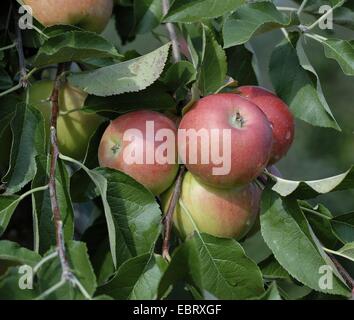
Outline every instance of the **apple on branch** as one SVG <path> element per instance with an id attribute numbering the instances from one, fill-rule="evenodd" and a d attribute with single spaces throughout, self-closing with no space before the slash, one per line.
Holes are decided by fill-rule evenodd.
<path id="1" fill-rule="evenodd" d="M 82 160 L 85 158 L 87 148 L 91 137 L 104 119 L 98 115 L 91 113 L 87 113 L 81 110 L 84 104 L 87 94 L 81 90 L 72 86 L 65 84 L 59 93 L 59 115 L 57 123 L 57 128 L 58 144 L 60 152 L 75 159 Z M 49 100 L 53 89 L 54 81 L 42 80 L 35 83 L 29 87 L 29 103 L 39 110 L 40 110 L 45 120 L 47 140 L 49 142 L 50 130 L 51 104 Z"/>
<path id="2" fill-rule="evenodd" d="M 255 104 L 238 95 L 229 93 L 225 94 L 216 94 L 205 97 L 196 102 L 190 111 L 182 118 L 179 129 L 187 132 L 195 132 L 201 139 L 186 139 L 179 144 L 179 154 L 188 169 L 196 178 L 205 183 L 220 188 L 231 188 L 235 186 L 245 185 L 260 175 L 268 163 L 272 146 L 272 130 L 270 124 L 265 115 Z M 224 157 L 225 161 L 229 160 L 230 164 L 229 172 L 224 172 L 220 174 L 215 174 L 215 162 L 203 158 L 203 154 L 209 154 L 212 158 L 218 153 L 224 153 L 229 152 L 229 157 Z M 220 142 L 215 145 L 216 140 Z"/>
<path id="3" fill-rule="evenodd" d="M 100 166 L 112 168 L 119 170 L 129 175 L 142 184 L 157 196 L 170 187 L 176 176 L 178 170 L 177 151 L 176 143 L 177 131 L 176 125 L 171 119 L 164 115 L 157 112 L 145 110 L 128 113 L 117 118 L 108 126 L 101 140 L 98 154 Z"/>
<path id="4" fill-rule="evenodd" d="M 245 97 L 255 104 L 264 112 L 272 126 L 273 136 L 273 145 L 269 165 L 276 163 L 278 161 L 285 156 L 292 144 L 294 137 L 295 124 L 293 116 L 288 107 L 281 99 L 269 91 L 261 87 L 253 86 L 242 86 L 237 89 L 242 96 Z"/>
<path id="5" fill-rule="evenodd" d="M 250 230 L 257 216 L 260 206 L 260 197 L 261 191 L 252 183 L 244 186 L 225 189 L 217 188 L 204 184 L 199 181 L 188 171 L 183 178 L 181 196 L 179 201 L 175 209 L 173 219 L 176 227 L 182 237 L 190 236 L 196 228 L 200 232 L 210 234 L 217 237 L 240 239 Z M 163 195 L 162 201 L 164 212 L 167 211 L 172 192 L 173 187 Z"/>
<path id="6" fill-rule="evenodd" d="M 31 7 L 33 16 L 42 24 L 47 27 L 55 25 L 75 25 L 89 31 L 98 32 L 102 32 L 106 26 L 112 14 L 113 6 L 113 0 L 23 0 L 23 3 Z"/>

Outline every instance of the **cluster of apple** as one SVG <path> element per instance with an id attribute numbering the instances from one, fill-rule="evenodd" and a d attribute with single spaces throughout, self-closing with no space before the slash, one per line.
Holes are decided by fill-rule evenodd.
<path id="1" fill-rule="evenodd" d="M 99 161 L 101 166 L 117 169 L 133 177 L 156 195 L 162 194 L 163 208 L 167 210 L 173 188 L 168 189 L 175 179 L 179 166 L 178 161 L 160 163 L 153 158 L 148 161 L 149 153 L 143 153 L 143 160 L 139 163 L 127 162 L 127 155 L 148 148 L 157 154 L 172 149 L 182 158 L 188 170 L 183 179 L 181 197 L 175 209 L 174 218 L 175 225 L 183 237 L 197 229 L 215 236 L 230 238 L 241 238 L 250 230 L 259 212 L 261 191 L 253 181 L 261 175 L 265 168 L 271 166 L 285 155 L 291 146 L 294 135 L 294 120 L 286 104 L 274 94 L 260 87 L 252 86 L 239 87 L 236 93 L 224 93 L 207 96 L 197 101 L 181 120 L 178 127 L 169 117 L 160 113 L 146 110 L 131 112 L 119 117 L 108 126 L 102 138 L 99 148 Z M 213 163 L 202 161 L 203 145 L 201 139 L 196 142 L 188 140 L 182 145 L 173 140 L 164 140 L 155 137 L 160 129 L 172 131 L 177 138 L 177 130 L 193 130 L 207 133 L 210 142 L 214 130 L 219 133 L 229 129 L 231 142 L 230 147 L 230 171 L 226 174 L 214 174 Z M 218 152 L 226 142 L 220 133 L 221 143 L 216 149 L 208 145 L 208 151 Z M 153 134 L 148 134 L 146 130 L 148 121 L 153 123 Z M 194 156 L 197 161 L 190 161 Z M 126 136 L 127 131 L 132 133 Z"/>
<path id="2" fill-rule="evenodd" d="M 289 149 L 294 137 L 294 120 L 285 103 L 272 93 L 260 87 L 245 86 L 238 88 L 237 94 L 230 93 L 210 95 L 199 100 L 184 116 L 178 125 L 169 117 L 163 114 L 146 110 L 133 112 L 120 116 L 108 126 L 102 138 L 99 148 L 99 160 L 101 166 L 115 168 L 131 176 L 156 195 L 161 195 L 165 210 L 168 206 L 172 188 L 168 190 L 175 180 L 179 166 L 177 159 L 179 154 L 197 156 L 198 161 L 194 162 L 182 157 L 188 170 L 183 179 L 181 198 L 176 208 L 174 216 L 175 225 L 182 235 L 188 235 L 197 227 L 200 231 L 222 237 L 240 238 L 250 229 L 258 213 L 261 190 L 256 187 L 253 181 L 262 174 L 263 170 L 281 159 Z M 111 16 L 113 5 L 120 0 L 23 0 L 24 5 L 29 5 L 35 18 L 45 26 L 60 25 L 77 25 L 89 31 L 100 32 L 105 28 Z M 85 113 L 77 109 L 83 106 L 87 94 L 67 85 L 61 90 L 59 99 L 60 113 L 58 120 L 58 141 L 61 152 L 78 159 L 82 159 L 91 136 L 103 119 L 98 116 Z M 214 129 L 227 129 L 231 131 L 230 170 L 227 174 L 219 175 L 213 173 L 213 164 L 201 161 L 201 143 L 180 146 L 176 143 L 162 140 L 156 141 L 155 132 L 167 129 L 177 137 L 179 129 L 205 130 L 211 138 Z M 49 81 L 40 81 L 31 86 L 29 93 L 30 103 L 39 109 L 45 118 L 47 131 L 49 131 L 50 107 L 48 99 L 52 90 L 53 83 Z M 173 150 L 174 162 L 160 163 L 146 152 L 141 164 L 128 162 L 124 155 L 127 149 L 139 150 L 141 147 L 153 149 L 156 154 L 166 149 Z M 123 139 L 125 133 L 130 130 L 137 130 L 144 134 L 127 141 Z M 152 137 L 146 131 L 146 124 L 150 121 L 154 123 Z M 221 151 L 210 148 L 211 153 Z"/>

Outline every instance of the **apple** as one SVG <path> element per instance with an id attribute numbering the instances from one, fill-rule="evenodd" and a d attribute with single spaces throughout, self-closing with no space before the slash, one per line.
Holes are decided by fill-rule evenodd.
<path id="1" fill-rule="evenodd" d="M 179 130 L 185 130 L 186 139 L 179 139 L 179 154 L 189 171 L 202 182 L 216 187 L 229 188 L 246 184 L 259 176 L 268 163 L 272 145 L 272 131 L 269 123 L 264 113 L 254 104 L 241 96 L 230 93 L 209 95 L 196 102 L 190 111 L 185 114 L 180 123 Z M 188 132 L 204 133 L 202 139 L 190 139 Z M 222 165 L 217 165 L 217 153 L 223 156 L 223 161 L 219 161 Z M 219 134 L 219 141 L 213 139 L 213 131 L 215 137 L 215 129 Z M 209 159 L 202 155 L 209 151 Z M 224 169 L 217 172 L 216 167 Z M 210 147 L 204 142 L 209 141 Z"/>
<path id="2" fill-rule="evenodd" d="M 89 31 L 98 32 L 102 32 L 106 26 L 112 14 L 113 4 L 113 0 L 33 0 L 23 0 L 23 3 L 31 7 L 33 16 L 42 24 L 47 27 L 55 25 L 76 25 Z"/>
<path id="3" fill-rule="evenodd" d="M 73 87 L 65 83 L 59 94 L 59 116 L 57 122 L 57 132 L 59 149 L 61 153 L 73 158 L 80 160 L 84 159 L 90 139 L 100 124 L 104 119 L 96 114 L 90 114 L 80 110 L 84 105 L 87 94 L 79 89 Z M 29 87 L 29 103 L 39 110 L 40 110 L 44 118 L 45 122 L 47 138 L 49 143 L 50 130 L 51 104 L 49 100 L 53 89 L 54 81 L 45 80 L 36 82 Z"/>
<path id="4" fill-rule="evenodd" d="M 175 123 L 166 116 L 157 112 L 146 110 L 141 110 L 125 114 L 112 121 L 104 133 L 101 140 L 98 154 L 100 166 L 112 168 L 119 170 L 129 175 L 142 184 L 154 194 L 158 195 L 165 191 L 173 182 L 178 171 L 177 151 L 176 144 L 177 129 Z M 170 139 L 166 138 L 161 141 L 155 138 L 158 132 L 162 132 L 166 129 L 170 134 Z M 168 152 L 170 159 L 164 159 Z"/>
<path id="5" fill-rule="evenodd" d="M 256 186 L 252 183 L 244 186 L 227 189 L 216 188 L 202 183 L 188 171 L 183 178 L 180 200 L 176 206 L 173 218 L 175 226 L 183 238 L 192 234 L 196 227 L 200 232 L 223 238 L 233 238 L 240 239 L 250 230 L 257 216 L 260 206 L 260 193 Z M 173 188 L 172 188 L 162 196 L 162 203 L 164 212 L 167 212 L 169 202 L 171 198 Z"/>
<path id="6" fill-rule="evenodd" d="M 272 126 L 273 134 L 273 145 L 269 163 L 270 165 L 275 163 L 285 156 L 292 144 L 294 137 L 295 124 L 293 116 L 288 107 L 281 99 L 271 92 L 261 87 L 255 86 L 243 86 L 238 88 L 239 94 L 256 104 L 266 115 Z"/>

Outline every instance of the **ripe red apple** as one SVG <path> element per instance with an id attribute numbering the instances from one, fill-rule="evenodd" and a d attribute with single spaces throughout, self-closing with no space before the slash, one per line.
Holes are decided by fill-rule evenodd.
<path id="1" fill-rule="evenodd" d="M 42 24 L 47 27 L 55 25 L 76 25 L 90 31 L 99 32 L 103 31 L 107 24 L 112 14 L 113 4 L 113 0 L 33 0 L 23 0 L 23 4 L 31 6 L 33 16 Z"/>
<path id="2" fill-rule="evenodd" d="M 179 142 L 179 153 L 182 160 L 190 172 L 204 183 L 221 188 L 228 188 L 248 183 L 260 175 L 268 162 L 272 145 L 272 131 L 269 123 L 264 113 L 254 104 L 239 95 L 224 93 L 226 94 L 216 94 L 205 97 L 196 102 L 192 108 L 182 119 L 179 129 L 185 129 L 186 135 L 196 129 L 204 137 L 193 143 L 193 139 L 187 138 Z M 224 168 L 225 170 L 217 172 L 214 167 Z M 201 156 L 209 151 L 209 158 Z M 223 160 L 217 159 L 217 155 L 221 155 Z M 211 142 L 209 148 L 205 141 Z M 229 134 L 224 136 L 222 130 Z M 222 164 L 217 165 L 218 161 Z"/>
<path id="3" fill-rule="evenodd" d="M 154 111 L 143 110 L 128 113 L 117 118 L 108 126 L 101 140 L 99 148 L 99 160 L 100 166 L 112 168 L 119 170 L 129 175 L 149 189 L 156 195 L 160 194 L 168 188 L 173 182 L 178 170 L 177 151 L 176 144 L 177 128 L 173 121 L 164 115 Z M 158 132 L 163 134 L 166 130 L 171 133 L 170 138 L 156 139 Z M 134 157 L 137 159 L 141 156 L 139 161 L 132 161 Z M 132 159 L 128 159 L 131 155 Z"/>
<path id="4" fill-rule="evenodd" d="M 192 234 L 195 229 L 191 217 L 199 232 L 207 233 L 217 237 L 241 239 L 250 230 L 255 220 L 260 208 L 260 192 L 254 184 L 248 184 L 244 186 L 227 189 L 222 189 L 209 186 L 201 183 L 188 171 L 183 179 L 181 196 L 174 213 L 174 223 L 182 237 Z M 162 198 L 164 212 L 168 211 L 167 210 L 173 187 Z"/>
<path id="5" fill-rule="evenodd" d="M 281 99 L 269 91 L 261 87 L 253 86 L 244 86 L 237 89 L 241 95 L 245 97 L 258 106 L 266 115 L 272 126 L 273 134 L 273 145 L 269 164 L 273 164 L 275 163 L 285 156 L 293 141 L 295 126 L 293 116 L 288 107 Z"/>

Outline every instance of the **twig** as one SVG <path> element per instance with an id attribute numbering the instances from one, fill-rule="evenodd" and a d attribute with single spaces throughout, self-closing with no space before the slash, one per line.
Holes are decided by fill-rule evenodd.
<path id="1" fill-rule="evenodd" d="M 186 169 L 184 165 L 181 165 L 179 171 L 174 188 L 167 212 L 163 221 L 164 225 L 164 235 L 162 249 L 162 255 L 166 260 L 170 261 L 169 249 L 169 245 L 172 228 L 172 224 L 173 216 L 175 209 L 180 197 L 183 178 Z"/>
<path id="2" fill-rule="evenodd" d="M 0 97 L 4 96 L 10 93 L 20 89 L 22 88 L 22 84 L 20 83 L 18 83 L 18 84 L 5 91 L 0 93 Z"/>
<path id="3" fill-rule="evenodd" d="M 33 274 L 36 274 L 43 265 L 47 262 L 53 259 L 58 256 L 58 252 L 56 251 L 54 251 L 54 252 L 45 257 L 34 266 L 33 270 Z"/>
<path id="4" fill-rule="evenodd" d="M 66 255 L 63 231 L 63 224 L 61 216 L 57 197 L 55 176 L 58 156 L 59 156 L 59 151 L 57 139 L 57 121 L 59 110 L 59 91 L 62 85 L 63 78 L 62 77 L 66 67 L 66 64 L 59 64 L 56 78 L 50 100 L 52 105 L 51 124 L 50 130 L 51 148 L 50 177 L 49 175 L 49 187 L 51 206 L 54 218 L 56 233 L 56 245 L 62 270 L 62 278 L 71 282 L 74 277 L 70 270 Z"/>
<path id="5" fill-rule="evenodd" d="M 297 11 L 297 15 L 299 16 L 302 12 L 308 1 L 309 0 L 303 0 L 298 10 Z"/>
<path id="6" fill-rule="evenodd" d="M 277 10 L 282 11 L 289 11 L 294 12 L 298 10 L 298 9 L 292 7 L 278 6 L 277 5 Z"/>
<path id="7" fill-rule="evenodd" d="M 328 11 L 324 14 L 317 20 L 311 25 L 307 27 L 307 31 L 312 30 L 314 28 L 323 21 L 329 16 L 333 13 L 333 11 L 341 5 L 340 1 L 338 4 L 334 6 Z"/>
<path id="8" fill-rule="evenodd" d="M 354 281 L 352 277 L 350 275 L 339 262 L 334 256 L 334 255 L 328 252 L 327 251 L 328 256 L 329 256 L 336 267 L 338 271 L 343 278 L 346 282 L 350 289 L 351 289 L 352 299 L 354 299 Z"/>
<path id="9" fill-rule="evenodd" d="M 1 48 L 0 47 L 0 51 L 4 51 L 10 49 L 14 47 L 16 47 L 16 43 L 12 43 L 12 44 L 5 46 Z"/>
<path id="10" fill-rule="evenodd" d="M 8 33 L 9 27 L 11 19 L 11 15 L 13 6 L 13 2 L 11 1 L 10 3 L 8 12 L 6 21 L 5 28 L 6 36 Z M 6 41 L 6 37 L 4 37 L 5 42 Z"/>
<path id="11" fill-rule="evenodd" d="M 59 282 L 48 289 L 36 298 L 35 300 L 41 300 L 47 297 L 54 292 L 60 288 L 66 283 L 65 279 L 61 279 Z"/>
<path id="12" fill-rule="evenodd" d="M 168 22 L 167 21 L 166 26 L 167 30 L 169 34 L 169 37 L 172 43 L 172 45 L 173 57 L 175 62 L 179 62 L 181 59 L 181 55 L 179 45 L 175 28 L 173 24 Z M 164 0 L 162 1 L 163 7 L 163 12 L 164 16 L 168 13 L 170 6 L 170 1 L 168 0 Z"/>
<path id="13" fill-rule="evenodd" d="M 281 28 L 281 31 L 288 42 L 291 43 L 291 42 L 288 31 L 284 28 Z"/>
<path id="14" fill-rule="evenodd" d="M 14 19 L 16 34 L 16 41 L 15 41 L 18 53 L 20 74 L 20 79 L 19 83 L 22 87 L 26 88 L 28 86 L 28 82 L 27 73 L 24 54 L 23 48 L 22 35 L 21 30 L 18 23 L 19 19 L 17 12 L 16 12 L 14 8 Z"/>

